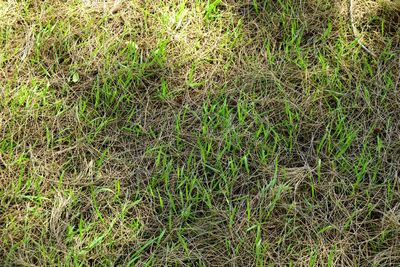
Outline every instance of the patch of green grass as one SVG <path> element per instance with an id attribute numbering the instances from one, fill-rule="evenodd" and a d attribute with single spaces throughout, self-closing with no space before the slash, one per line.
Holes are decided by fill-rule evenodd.
<path id="1" fill-rule="evenodd" d="M 399 156 L 399 42 L 397 14 L 368 1 L 360 2 L 355 10 L 357 26 L 363 33 L 363 42 L 379 56 L 374 58 L 361 48 L 347 17 L 346 1 L 160 1 L 70 1 L 24 1 L 0 2 L 0 196 L 0 266 L 88 266 L 217 266 L 222 265 L 245 266 L 394 266 L 400 263 L 398 222 L 400 191 L 398 183 Z"/>

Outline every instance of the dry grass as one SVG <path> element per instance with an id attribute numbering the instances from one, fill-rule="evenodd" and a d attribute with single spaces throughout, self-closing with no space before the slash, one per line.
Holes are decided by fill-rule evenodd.
<path id="1" fill-rule="evenodd" d="M 372 57 L 361 49 L 352 32 L 348 2 L 343 0 L 271 1 L 135 1 L 11 1 L 0 2 L 0 245 L 0 266 L 271 266 L 400 266 L 400 260 L 400 91 L 400 31 L 398 10 L 378 1 L 354 1 L 354 23 L 362 42 L 377 55 Z"/>

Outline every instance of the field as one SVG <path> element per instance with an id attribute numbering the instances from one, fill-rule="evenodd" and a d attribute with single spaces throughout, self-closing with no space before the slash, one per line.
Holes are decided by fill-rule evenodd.
<path id="1" fill-rule="evenodd" d="M 120 0 L 116 1 L 0 0 L 0 266 L 400 266 L 400 15 L 396 0 L 242 0 Z"/>

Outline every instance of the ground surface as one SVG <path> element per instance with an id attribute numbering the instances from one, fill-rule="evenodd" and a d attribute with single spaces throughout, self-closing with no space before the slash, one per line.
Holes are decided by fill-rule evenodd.
<path id="1" fill-rule="evenodd" d="M 399 13 L 383 4 L 372 1 L 354 1 L 354 24 L 358 32 L 353 33 L 349 17 L 348 1 L 315 0 L 239 1 L 228 0 L 192 1 L 61 1 L 0 1 L 0 266 L 273 266 L 400 266 L 400 127 L 399 56 L 400 40 Z M 361 48 L 360 41 L 377 56 L 370 55 Z"/>

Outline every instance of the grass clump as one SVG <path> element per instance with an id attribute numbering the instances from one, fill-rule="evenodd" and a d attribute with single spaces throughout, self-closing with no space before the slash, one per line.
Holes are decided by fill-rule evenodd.
<path id="1" fill-rule="evenodd" d="M 354 26 L 350 21 L 347 1 L 310 0 L 302 1 L 36 1 L 25 0 L 0 3 L 0 190 L 0 265 L 5 266 L 181 266 L 304 266 L 396 266 L 400 264 L 399 156 L 400 106 L 399 93 L 400 73 L 398 12 L 384 8 L 376 1 L 354 1 Z M 376 55 L 371 57 L 360 45 L 360 41 Z M 353 33 L 353 26 L 357 27 L 357 37 Z"/>

